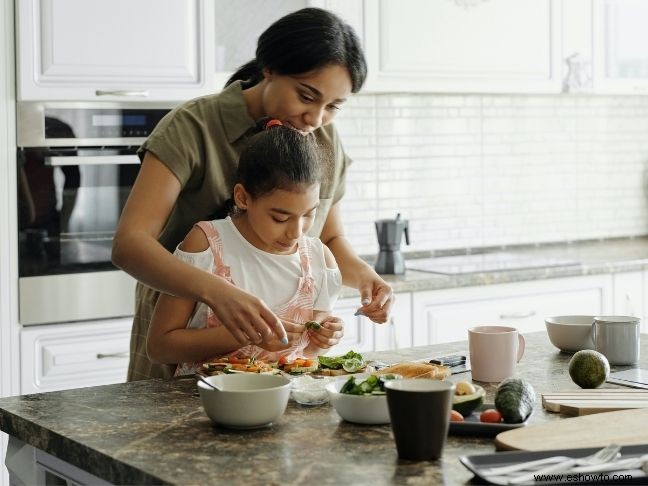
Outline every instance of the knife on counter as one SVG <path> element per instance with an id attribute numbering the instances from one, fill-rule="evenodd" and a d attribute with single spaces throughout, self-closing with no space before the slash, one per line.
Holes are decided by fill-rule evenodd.
<path id="1" fill-rule="evenodd" d="M 428 361 L 430 363 L 449 367 L 452 374 L 456 374 L 465 372 L 470 371 L 470 364 L 468 359 L 466 355 L 460 354 L 458 355 L 451 355 L 433 358 Z"/>

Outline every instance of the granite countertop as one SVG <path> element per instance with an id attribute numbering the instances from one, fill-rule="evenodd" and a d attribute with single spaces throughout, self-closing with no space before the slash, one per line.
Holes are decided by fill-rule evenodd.
<path id="1" fill-rule="evenodd" d="M 330 404 L 307 408 L 291 401 L 283 418 L 266 429 L 250 431 L 234 431 L 212 426 L 202 409 L 193 378 L 166 380 L 153 380 L 14 397 L 0 398 L 0 429 L 31 445 L 113 483 L 137 483 L 202 484 L 210 482 L 233 483 L 312 484 L 454 484 L 468 482 L 473 475 L 458 462 L 459 455 L 495 452 L 491 438 L 449 436 L 442 460 L 412 463 L 398 460 L 390 426 L 363 426 L 342 422 Z M 549 391 L 576 389 L 566 372 L 570 356 L 553 348 L 544 332 L 527 334 L 526 353 L 518 367 L 517 375 L 531 381 L 537 392 L 536 410 L 528 422 L 533 424 L 562 419 L 559 415 L 546 413 L 540 406 L 540 394 Z M 467 350 L 466 341 L 367 354 L 386 362 L 433 357 Z M 641 365 L 648 366 L 648 336 L 644 335 Z M 486 385 L 487 401 L 493 401 L 494 385 Z M 470 380 L 470 373 L 452 376 L 453 381 Z"/>
<path id="2" fill-rule="evenodd" d="M 455 275 L 446 275 L 410 270 L 403 275 L 383 275 L 384 279 L 392 286 L 395 292 L 411 292 L 516 282 L 621 272 L 638 271 L 648 267 L 648 236 L 640 237 L 581 241 L 577 242 L 492 248 L 473 250 L 481 252 L 501 252 L 534 258 L 558 258 L 578 261 L 580 265 L 561 266 L 493 271 Z M 419 252 L 405 255 L 407 260 L 436 256 L 449 256 L 449 252 Z M 342 297 L 350 297 L 357 295 L 357 291 L 345 287 Z M 467 251 L 463 254 L 475 254 Z"/>

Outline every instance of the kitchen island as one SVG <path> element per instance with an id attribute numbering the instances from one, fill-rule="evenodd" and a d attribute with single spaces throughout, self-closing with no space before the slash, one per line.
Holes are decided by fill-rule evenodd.
<path id="1" fill-rule="evenodd" d="M 98 478 L 117 484 L 203 484 L 207 483 L 330 484 L 460 484 L 469 481 L 473 475 L 458 462 L 459 455 L 494 452 L 493 438 L 449 436 L 442 459 L 436 461 L 410 462 L 398 460 L 390 426 L 362 426 L 343 422 L 329 404 L 309 408 L 290 401 L 284 416 L 270 427 L 249 431 L 235 431 L 213 426 L 203 411 L 193 377 L 171 380 L 152 380 L 6 398 L 0 399 L 0 428 L 14 439 L 7 457 L 18 452 L 16 445 L 27 444 L 38 462 L 39 455 L 50 459 L 51 469 L 56 471 L 57 458 L 74 471 L 88 471 L 87 483 L 96 483 Z M 549 343 L 545 332 L 527 334 L 526 352 L 515 374 L 531 382 L 537 393 L 535 412 L 529 420 L 530 425 L 561 419 L 561 415 L 548 413 L 541 409 L 540 396 L 543 392 L 576 389 L 566 370 L 571 355 L 561 353 Z M 373 353 L 367 356 L 389 363 L 405 360 L 428 358 L 467 351 L 466 341 Z M 641 365 L 648 368 L 648 335 L 642 335 Z M 486 384 L 487 402 L 492 402 L 495 386 Z M 470 372 L 451 376 L 453 381 L 470 380 Z"/>

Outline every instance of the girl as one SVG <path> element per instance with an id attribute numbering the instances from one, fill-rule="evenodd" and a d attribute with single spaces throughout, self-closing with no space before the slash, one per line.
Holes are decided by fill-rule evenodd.
<path id="1" fill-rule="evenodd" d="M 350 162 L 331 123 L 350 95 L 359 91 L 366 77 L 366 65 L 359 41 L 352 28 L 326 10 L 306 8 L 287 15 L 270 26 L 259 38 L 255 58 L 236 73 L 221 93 L 192 100 L 178 107 L 163 119 L 140 149 L 141 169 L 123 211 L 113 244 L 113 263 L 142 282 L 137 286 L 128 380 L 171 376 L 174 369 L 151 363 L 146 352 L 146 337 L 154 306 L 160 291 L 205 304 L 210 307 L 237 342 L 260 344 L 272 339 L 285 337 L 285 330 L 278 318 L 263 301 L 240 288 L 228 284 L 222 277 L 197 269 L 170 255 L 195 222 L 207 219 L 216 212 L 221 213 L 230 194 L 238 156 L 255 131 L 255 120 L 265 116 L 280 119 L 284 124 L 314 135 L 319 145 L 332 154 L 331 176 L 321 181 L 318 210 L 308 233 L 318 237 L 334 255 L 339 265 L 345 285 L 358 289 L 361 302 L 360 311 L 375 322 L 386 322 L 393 300 L 392 289 L 372 268 L 357 256 L 344 236 L 339 204 L 345 190 L 344 179 Z"/>
<path id="2" fill-rule="evenodd" d="M 226 219 L 199 222 L 174 252 L 180 260 L 223 278 L 231 285 L 241 288 L 262 299 L 285 324 L 289 340 L 286 345 L 276 338 L 267 340 L 258 347 L 249 341 L 243 348 L 206 304 L 184 298 L 161 294 L 156 306 L 148 335 L 147 351 L 152 361 L 162 363 L 179 363 L 176 374 L 193 373 L 202 362 L 217 356 L 253 357 L 273 362 L 283 356 L 290 360 L 301 355 L 311 359 L 339 341 L 343 334 L 341 321 L 329 315 L 341 288 L 342 278 L 330 250 L 318 239 L 304 235 L 314 222 L 319 203 L 320 181 L 324 168 L 313 137 L 300 135 L 296 130 L 282 126 L 280 121 L 271 119 L 266 130 L 253 137 L 241 154 L 232 199 L 234 208 Z M 304 323 L 310 320 L 322 321 L 322 327 L 319 331 L 306 330 Z"/>

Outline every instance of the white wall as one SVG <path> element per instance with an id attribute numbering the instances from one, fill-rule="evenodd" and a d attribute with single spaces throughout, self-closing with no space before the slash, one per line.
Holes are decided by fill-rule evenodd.
<path id="1" fill-rule="evenodd" d="M 335 121 L 347 151 L 355 161 L 348 175 L 347 191 L 342 206 L 346 232 L 359 254 L 374 254 L 377 250 L 373 221 L 378 218 L 392 218 L 399 212 L 410 221 L 411 246 L 406 250 L 427 250 L 549 242 L 648 234 L 647 188 L 648 152 L 648 96 L 546 95 L 441 95 L 386 94 L 353 96 Z"/>
<path id="2" fill-rule="evenodd" d="M 0 2 L 0 235 L 9 235 L 0 239 L 0 396 L 7 396 L 19 393 L 17 303 L 17 253 L 15 237 L 16 231 L 15 199 L 16 195 L 14 180 L 16 180 L 15 169 L 15 81 L 14 58 L 13 1 Z M 4 461 L 8 435 L 0 433 L 0 486 L 9 484 Z"/>

